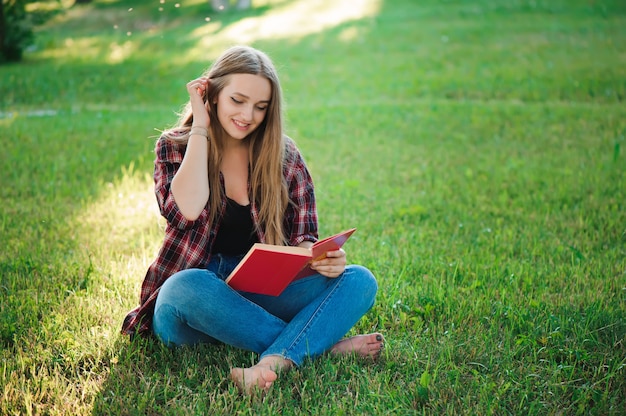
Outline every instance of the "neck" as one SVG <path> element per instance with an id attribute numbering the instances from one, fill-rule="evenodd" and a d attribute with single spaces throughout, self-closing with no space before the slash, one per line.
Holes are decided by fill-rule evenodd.
<path id="1" fill-rule="evenodd" d="M 223 147 L 225 151 L 230 150 L 235 150 L 245 148 L 249 147 L 248 146 L 248 139 L 235 139 L 231 137 L 226 135 L 224 138 L 223 143 Z"/>

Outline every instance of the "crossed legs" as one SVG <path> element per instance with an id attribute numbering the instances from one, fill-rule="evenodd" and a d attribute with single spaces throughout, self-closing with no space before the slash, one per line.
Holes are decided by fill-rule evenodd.
<path id="1" fill-rule="evenodd" d="M 235 368 L 231 369 L 230 374 L 231 379 L 243 393 L 250 393 L 257 389 L 267 392 L 278 377 L 278 373 L 288 370 L 294 366 L 294 363 L 290 360 L 277 355 L 264 356 L 258 363 L 251 367 L 245 368 Z M 345 355 L 354 354 L 362 358 L 366 358 L 377 359 L 384 347 L 384 337 L 379 333 L 373 333 L 371 334 L 359 335 L 344 339 L 336 343 L 329 351 L 330 354 L 337 355 Z"/>
<path id="2" fill-rule="evenodd" d="M 271 297 L 237 293 L 229 287 L 213 272 L 202 269 L 191 269 L 180 272 L 168 279 L 161 288 L 155 308 L 153 327 L 155 334 L 168 345 L 180 345 L 216 341 L 259 353 L 261 357 L 256 365 L 246 368 L 232 368 L 231 378 L 243 392 L 256 388 L 267 390 L 277 378 L 279 372 L 301 364 L 306 357 L 312 358 L 328 352 L 332 354 L 355 354 L 362 357 L 377 358 L 384 344 L 383 334 L 375 333 L 340 339 L 373 305 L 377 287 L 375 279 L 367 269 L 359 266 L 348 266 L 343 274 L 335 279 L 328 279 L 320 275 L 298 281 L 289 286 L 279 297 Z"/>

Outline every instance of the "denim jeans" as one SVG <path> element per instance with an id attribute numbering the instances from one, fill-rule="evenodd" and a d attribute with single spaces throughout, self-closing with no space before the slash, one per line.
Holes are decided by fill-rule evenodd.
<path id="1" fill-rule="evenodd" d="M 153 330 L 157 337 L 167 345 L 187 345 L 204 342 L 209 343 L 220 342 L 255 352 L 261 356 L 278 355 L 300 365 L 305 358 L 321 355 L 342 338 L 351 328 L 373 305 L 377 289 L 376 279 L 368 269 L 355 265 L 347 266 L 343 274 L 333 279 L 317 274 L 293 282 L 278 297 L 234 291 L 224 281 L 241 258 L 215 255 L 206 269 L 188 269 L 172 275 L 161 287 L 156 303 L 153 322 Z"/>

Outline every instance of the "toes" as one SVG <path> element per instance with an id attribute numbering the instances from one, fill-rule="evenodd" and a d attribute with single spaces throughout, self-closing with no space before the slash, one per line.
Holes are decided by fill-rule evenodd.
<path id="1" fill-rule="evenodd" d="M 265 382 L 270 384 L 278 378 L 277 374 L 273 371 L 271 369 L 261 368 L 260 375 L 260 376 Z"/>
<path id="2" fill-rule="evenodd" d="M 345 354 L 353 353 L 363 357 L 377 358 L 384 346 L 384 336 L 379 333 L 373 333 L 371 334 L 358 335 L 343 340 L 337 343 L 330 351 L 334 353 Z"/>
<path id="3" fill-rule="evenodd" d="M 231 370 L 231 380 L 234 382 L 241 392 L 251 394 L 255 389 L 260 389 L 267 392 L 277 378 L 277 374 L 268 368 L 258 367 L 252 367 L 244 369 L 240 368 L 235 368 Z"/>
<path id="4" fill-rule="evenodd" d="M 368 344 L 369 351 L 369 355 L 373 358 L 377 358 L 385 348 L 384 337 L 380 334 L 374 334 L 373 338 L 376 340 Z"/>

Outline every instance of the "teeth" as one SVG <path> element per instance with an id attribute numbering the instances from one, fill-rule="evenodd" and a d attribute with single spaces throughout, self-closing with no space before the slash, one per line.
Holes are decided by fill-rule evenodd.
<path id="1" fill-rule="evenodd" d="M 245 123 L 242 123 L 236 120 L 233 120 L 235 124 L 241 127 L 245 127 L 249 124 Z"/>

